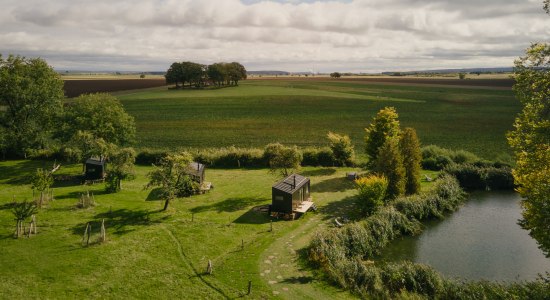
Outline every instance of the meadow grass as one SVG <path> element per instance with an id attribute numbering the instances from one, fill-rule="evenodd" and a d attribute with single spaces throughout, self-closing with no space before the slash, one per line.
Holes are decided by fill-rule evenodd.
<path id="1" fill-rule="evenodd" d="M 195 148 L 208 148 L 229 146 L 248 147 L 262 147 L 271 142 L 279 142 L 301 146 L 327 146 L 326 135 L 328 131 L 346 134 L 351 137 L 360 155 L 364 150 L 364 131 L 378 110 L 386 106 L 393 106 L 397 109 L 402 127 L 415 127 L 423 145 L 434 144 L 453 149 L 465 149 L 486 158 L 493 158 L 497 155 L 510 153 L 504 134 L 512 128 L 514 118 L 521 107 L 510 90 L 484 88 L 416 86 L 412 85 L 388 85 L 360 82 L 349 82 L 324 79 L 303 81 L 297 80 L 258 80 L 242 81 L 238 87 L 201 90 L 172 90 L 161 88 L 118 94 L 126 109 L 137 121 L 138 147 L 173 149 L 178 147 Z"/>
<path id="2" fill-rule="evenodd" d="M 77 182 L 56 182 L 53 189 L 55 199 L 37 213 L 38 235 L 14 239 L 15 222 L 10 207 L 12 200 L 20 201 L 33 198 L 29 177 L 36 168 L 48 168 L 52 162 L 30 161 L 0 161 L 0 289 L 3 298 L 13 299 L 30 298 L 154 298 L 209 299 L 242 297 L 247 290 L 248 280 L 252 281 L 252 299 L 305 297 L 322 299 L 349 298 L 349 294 L 315 279 L 312 273 L 299 264 L 296 252 L 307 245 L 310 236 L 320 228 L 333 226 L 334 217 L 358 218 L 354 197 L 355 192 L 353 183 L 345 178 L 345 174 L 353 168 L 304 168 L 301 173 L 311 178 L 313 198 L 319 208 L 318 213 L 310 213 L 295 221 L 273 220 L 274 231 L 270 233 L 270 217 L 254 208 L 271 202 L 271 185 L 279 178 L 264 169 L 241 169 L 229 170 L 207 169 L 205 177 L 215 185 L 209 193 L 173 200 L 168 212 L 162 212 L 163 201 L 156 198 L 154 191 L 144 189 L 150 167 L 137 167 L 135 179 L 123 182 L 123 190 L 116 194 L 104 194 L 104 184 L 82 185 Z M 76 208 L 80 194 L 89 192 L 94 194 L 96 206 L 85 209 Z M 64 164 L 56 175 L 76 175 L 81 173 L 83 166 Z M 86 223 L 92 224 L 92 244 L 88 246 L 81 245 Z M 107 230 L 107 243 L 98 244 L 100 223 L 104 218 Z M 213 275 L 205 275 L 208 260 L 212 260 L 214 267 Z"/>

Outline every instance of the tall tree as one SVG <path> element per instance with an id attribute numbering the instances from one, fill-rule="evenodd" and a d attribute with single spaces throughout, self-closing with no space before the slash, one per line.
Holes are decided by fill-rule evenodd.
<path id="1" fill-rule="evenodd" d="M 403 159 L 403 163 L 405 170 L 406 183 L 405 186 L 405 193 L 409 195 L 418 193 L 420 190 L 420 175 L 422 159 L 422 155 L 420 147 L 420 142 L 417 136 L 415 129 L 407 127 L 402 132 L 400 140 L 400 146 Z"/>
<path id="2" fill-rule="evenodd" d="M 99 156 L 106 156 L 106 152 L 114 146 L 127 146 L 133 143 L 135 136 L 135 123 L 133 117 L 126 113 L 122 105 L 115 96 L 105 93 L 82 95 L 78 97 L 66 107 L 57 135 L 63 143 L 72 147 L 75 153 L 83 153 L 81 159 L 84 160 L 92 154 Z"/>
<path id="3" fill-rule="evenodd" d="M 234 62 L 227 64 L 228 72 L 228 76 L 230 80 L 231 81 L 236 85 L 238 85 L 238 82 L 247 78 L 247 73 L 245 67 L 241 64 L 237 62 Z"/>
<path id="4" fill-rule="evenodd" d="M 344 166 L 349 166 L 353 165 L 354 155 L 354 148 L 348 135 L 341 135 L 330 132 L 328 132 L 327 137 L 329 141 L 331 150 L 332 150 L 335 159 L 339 165 Z"/>
<path id="5" fill-rule="evenodd" d="M 369 163 L 371 164 L 375 162 L 378 156 L 379 148 L 389 139 L 399 136 L 400 130 L 397 111 L 392 107 L 385 107 L 377 113 L 372 122 L 366 130 L 365 143 L 366 141 L 366 153 L 369 158 Z"/>
<path id="6" fill-rule="evenodd" d="M 375 164 L 375 172 L 387 178 L 388 182 L 388 186 L 386 194 L 386 199 L 390 200 L 404 194 L 405 190 L 406 178 L 405 169 L 403 165 L 403 158 L 399 146 L 399 139 L 395 137 L 386 140 L 384 144 L 380 148 Z"/>
<path id="7" fill-rule="evenodd" d="M 62 99 L 64 98 L 63 81 L 57 73 L 41 58 L 29 59 L 19 56 L 10 56 L 4 60 L 0 54 L 0 105 L 6 106 L 6 110 L 0 110 L 0 127 L 4 127 L 4 145 L 9 151 L 19 155 L 24 155 L 26 149 L 33 149 L 45 147 L 51 133 L 55 117 L 62 110 Z"/>
<path id="8" fill-rule="evenodd" d="M 508 134 L 508 142 L 515 152 L 516 160 L 516 166 L 513 171 L 514 178 L 519 192 L 524 199 L 522 203 L 523 209 L 523 219 L 521 223 L 539 243 L 546 255 L 550 257 L 550 136 L 550 44 L 541 43 L 533 45 L 526 50 L 526 55 L 515 61 L 515 81 L 514 90 L 523 107 L 522 111 L 517 117 L 514 124 L 514 130 Z M 544 5 L 549 5 L 547 0 Z"/>

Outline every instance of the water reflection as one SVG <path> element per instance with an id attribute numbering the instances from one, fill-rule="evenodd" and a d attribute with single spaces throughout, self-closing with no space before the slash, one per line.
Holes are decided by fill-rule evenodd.
<path id="1" fill-rule="evenodd" d="M 475 280 L 484 279 L 496 281 L 506 281 L 529 280 L 535 279 L 539 273 L 543 274 L 550 270 L 550 259 L 546 258 L 537 246 L 536 241 L 529 236 L 528 232 L 517 225 L 517 220 L 521 218 L 520 197 L 516 193 L 486 192 L 473 194 L 471 199 L 458 211 L 441 221 L 435 221 L 428 223 L 422 234 L 416 237 L 407 237 L 394 242 L 385 250 L 383 256 L 379 259 L 392 261 L 403 260 L 409 260 L 430 265 L 448 277 L 459 277 L 464 279 Z"/>

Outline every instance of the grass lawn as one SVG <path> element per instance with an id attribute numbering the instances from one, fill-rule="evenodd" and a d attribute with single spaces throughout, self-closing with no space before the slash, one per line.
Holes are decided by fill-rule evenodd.
<path id="1" fill-rule="evenodd" d="M 174 149 L 178 147 L 197 148 L 213 148 L 226 146 L 251 147 L 262 147 L 271 142 L 279 142 L 301 146 L 326 146 L 326 132 L 331 131 L 350 135 L 359 153 L 364 149 L 364 131 L 377 111 L 386 106 L 396 106 L 403 127 L 415 127 L 423 145 L 433 144 L 454 149 L 465 149 L 486 158 L 493 158 L 497 155 L 509 153 L 504 134 L 511 129 L 514 118 L 521 107 L 510 90 L 483 88 L 418 86 L 410 85 L 385 85 L 361 82 L 348 82 L 323 79 L 306 81 L 290 80 L 258 80 L 241 81 L 238 87 L 201 90 L 170 90 L 162 88 L 118 94 L 128 112 L 136 118 L 139 147 Z"/>
<path id="2" fill-rule="evenodd" d="M 50 167 L 51 162 L 29 161 L 0 161 L 0 289 L 3 299 L 40 298 L 237 298 L 245 295 L 249 279 L 252 283 L 252 294 L 247 298 L 315 298 L 319 299 L 350 298 L 349 294 L 316 280 L 309 270 L 303 268 L 296 253 L 307 244 L 312 233 L 327 226 L 333 226 L 334 217 L 358 218 L 353 196 L 355 192 L 352 183 L 344 178 L 349 168 L 304 168 L 301 173 L 311 178 L 312 197 L 319 207 L 318 213 L 310 213 L 295 221 L 273 220 L 274 231 L 270 232 L 270 217 L 254 208 L 271 202 L 271 186 L 278 178 L 264 170 L 227 170 L 207 169 L 206 178 L 216 186 L 208 194 L 174 200 L 167 212 L 162 212 L 163 201 L 157 199 L 153 191 L 143 189 L 149 167 L 137 167 L 136 179 L 123 182 L 123 192 L 105 195 L 103 183 L 89 186 L 68 182 L 56 182 L 53 190 L 56 199 L 37 212 L 38 234 L 29 238 L 13 239 L 15 224 L 9 203 L 14 199 L 20 201 L 34 197 L 27 178 L 37 167 Z M 104 219 L 106 224 L 108 241 L 103 244 L 94 243 L 86 247 L 81 244 L 85 226 L 89 221 L 92 225 L 92 241 L 96 241 L 99 235 L 100 222 Z M 79 210 L 76 206 L 79 195 L 88 191 L 95 195 L 96 207 Z M 56 175 L 75 175 L 81 172 L 81 165 L 63 165 Z M 208 260 L 213 261 L 214 271 L 212 275 L 205 275 Z"/>

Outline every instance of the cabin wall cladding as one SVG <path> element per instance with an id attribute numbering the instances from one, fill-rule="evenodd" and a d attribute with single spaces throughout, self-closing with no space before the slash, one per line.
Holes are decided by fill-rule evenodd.
<path id="1" fill-rule="evenodd" d="M 310 197 L 310 179 L 297 174 L 293 174 L 276 183 L 272 188 L 272 199 L 271 212 L 275 212 L 289 214 L 293 212 L 303 201 L 307 201 Z"/>

